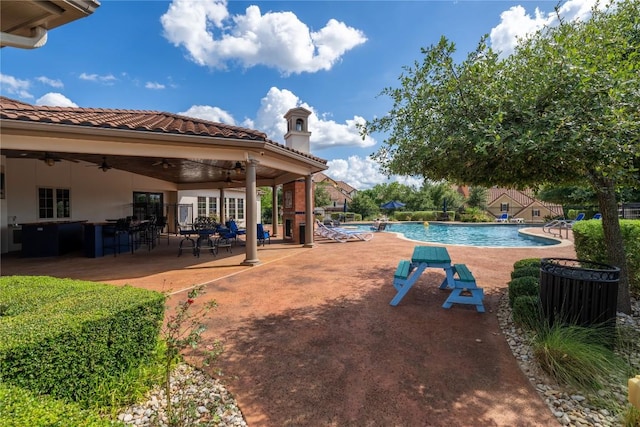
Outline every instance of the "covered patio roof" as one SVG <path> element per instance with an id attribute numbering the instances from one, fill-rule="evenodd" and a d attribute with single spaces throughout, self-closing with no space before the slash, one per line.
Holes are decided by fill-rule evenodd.
<path id="1" fill-rule="evenodd" d="M 108 170 L 112 168 L 175 183 L 178 190 L 213 188 L 245 187 L 244 162 L 251 160 L 256 164 L 256 186 L 273 186 L 288 182 L 326 169 L 326 160 L 290 148 L 269 139 L 266 134 L 258 131 L 164 112 L 132 110 L 58 107 L 36 106 L 0 96 L 0 114 L 2 141 L 0 153 L 8 158 L 38 159 L 53 166 L 59 161 L 88 162 Z"/>
<path id="2" fill-rule="evenodd" d="M 90 15 L 100 6 L 100 2 L 93 0 L 2 0 L 0 4 L 0 47 L 10 46 L 21 48 L 37 48 L 42 46 L 46 43 L 48 36 L 48 31 L 76 20 Z"/>

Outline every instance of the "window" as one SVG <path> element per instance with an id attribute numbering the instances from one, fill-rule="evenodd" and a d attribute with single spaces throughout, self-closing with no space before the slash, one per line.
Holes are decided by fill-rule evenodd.
<path id="1" fill-rule="evenodd" d="M 238 200 L 237 198 L 237 219 L 242 220 L 244 219 L 244 199 L 239 198 Z"/>
<path id="2" fill-rule="evenodd" d="M 507 203 L 502 203 L 501 202 L 500 207 L 501 212 L 509 212 L 509 204 Z"/>
<path id="3" fill-rule="evenodd" d="M 70 218 L 70 189 L 38 188 L 38 203 L 39 209 L 38 218 L 43 219 Z"/>
<path id="4" fill-rule="evenodd" d="M 159 218 L 164 216 L 163 193 L 141 192 L 133 192 L 133 215 L 139 219 L 148 219 L 152 217 Z"/>
<path id="5" fill-rule="evenodd" d="M 302 119 L 297 119 L 296 122 L 296 131 L 303 131 L 303 127 L 304 123 Z"/>
<path id="6" fill-rule="evenodd" d="M 215 197 L 209 197 L 208 206 L 209 217 L 210 216 L 218 216 L 217 202 L 217 198 Z"/>
<path id="7" fill-rule="evenodd" d="M 236 199 L 234 198 L 229 198 L 228 201 L 228 214 L 229 218 L 237 218 L 236 213 Z"/>
<path id="8" fill-rule="evenodd" d="M 203 196 L 198 196 L 197 199 L 197 216 L 200 217 L 206 217 L 207 215 L 207 198 Z"/>
<path id="9" fill-rule="evenodd" d="M 540 217 L 541 215 L 540 210 L 538 209 L 532 209 L 532 217 Z"/>

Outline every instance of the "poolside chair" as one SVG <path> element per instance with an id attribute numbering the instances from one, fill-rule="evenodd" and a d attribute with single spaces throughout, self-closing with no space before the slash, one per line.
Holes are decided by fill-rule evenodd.
<path id="1" fill-rule="evenodd" d="M 507 212 L 503 212 L 500 217 L 496 218 L 496 222 L 508 222 L 509 218 L 509 216 Z"/>
<path id="2" fill-rule="evenodd" d="M 564 221 L 564 226 L 567 228 L 571 229 L 573 224 L 584 219 L 585 215 L 585 214 L 581 212 L 577 216 L 574 220 L 568 220 Z"/>
<path id="3" fill-rule="evenodd" d="M 269 231 L 264 230 L 263 224 L 259 223 L 257 225 L 257 237 L 258 245 L 262 244 L 263 247 L 265 245 L 265 241 L 268 240 L 270 245 L 270 235 Z"/>
<path id="4" fill-rule="evenodd" d="M 387 223 L 382 221 L 376 220 L 372 226 L 370 226 L 370 230 L 378 232 L 380 231 L 384 231 L 386 229 Z"/>
<path id="5" fill-rule="evenodd" d="M 600 220 L 602 219 L 602 215 L 601 213 L 597 213 L 591 218 L 596 220 Z"/>
<path id="6" fill-rule="evenodd" d="M 367 241 L 373 239 L 373 233 L 371 232 L 356 230 L 350 230 L 338 227 L 328 227 L 319 221 L 316 221 L 316 227 L 314 231 L 316 235 L 342 243 L 353 240 L 358 241 Z"/>

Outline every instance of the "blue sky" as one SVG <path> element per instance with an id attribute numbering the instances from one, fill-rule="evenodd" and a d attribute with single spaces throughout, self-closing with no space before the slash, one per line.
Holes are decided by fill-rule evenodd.
<path id="1" fill-rule="evenodd" d="M 363 142 L 355 125 L 385 114 L 391 106 L 389 99 L 377 96 L 385 87 L 396 86 L 403 67 L 421 59 L 420 48 L 436 44 L 442 35 L 456 44 L 459 61 L 475 48 L 483 34 L 490 34 L 490 44 L 505 55 L 512 51 L 516 38 L 555 21 L 555 1 L 470 0 L 466 1 L 223 1 L 217 0 L 121 1 L 103 0 L 100 7 L 90 16 L 51 31 L 44 47 L 30 50 L 7 47 L 0 50 L 0 94 L 32 104 L 165 111 L 257 129 L 266 133 L 272 140 L 283 143 L 286 124 L 282 117 L 288 109 L 301 106 L 313 111 L 309 121 L 312 154 L 328 160 L 328 175 L 362 190 L 388 180 L 369 157 L 382 143 L 385 135 L 374 135 Z M 567 20 L 587 16 L 594 0 L 568 0 L 562 3 L 562 14 Z M 403 183 L 419 184 L 419 180 L 403 177 L 390 177 Z"/>

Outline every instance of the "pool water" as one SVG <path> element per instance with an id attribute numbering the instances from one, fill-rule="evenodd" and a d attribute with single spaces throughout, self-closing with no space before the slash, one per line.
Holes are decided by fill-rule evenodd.
<path id="1" fill-rule="evenodd" d="M 499 224 L 431 224 L 427 226 L 422 223 L 409 223 L 387 224 L 386 231 L 401 233 L 408 239 L 427 242 L 457 245 L 492 247 L 530 247 L 549 246 L 559 243 L 554 240 L 541 237 L 532 237 L 518 233 L 519 229 L 532 227 L 531 225 Z M 360 225 L 359 228 L 370 230 L 368 225 Z"/>

